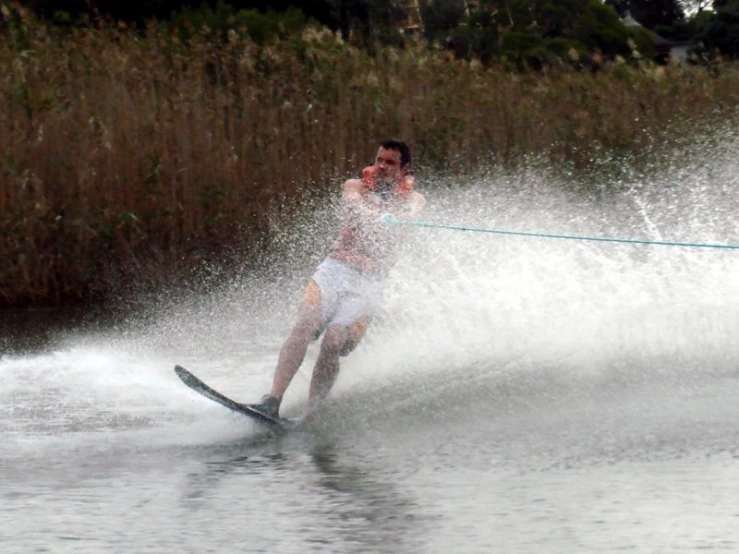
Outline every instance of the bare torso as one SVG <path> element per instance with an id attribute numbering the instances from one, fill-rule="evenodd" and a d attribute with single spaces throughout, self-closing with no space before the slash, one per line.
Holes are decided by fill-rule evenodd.
<path id="1" fill-rule="evenodd" d="M 420 210 L 424 202 L 423 195 L 412 190 L 396 194 L 390 194 L 385 198 L 376 192 L 370 190 L 358 179 L 350 179 L 345 183 L 342 198 L 342 225 L 338 239 L 331 246 L 329 256 L 354 266 L 362 271 L 382 278 L 395 263 L 400 249 L 404 243 L 407 230 L 401 226 L 389 226 L 376 222 L 383 214 L 391 214 L 401 219 L 411 216 Z"/>

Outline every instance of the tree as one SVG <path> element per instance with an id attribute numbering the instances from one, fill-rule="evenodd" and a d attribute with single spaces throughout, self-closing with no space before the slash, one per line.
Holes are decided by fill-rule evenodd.
<path id="1" fill-rule="evenodd" d="M 680 4 L 686 16 L 693 16 L 698 15 L 709 9 L 712 4 L 712 0 L 681 0 Z"/>
<path id="2" fill-rule="evenodd" d="M 421 0 L 420 6 L 421 16 L 427 37 L 432 38 L 440 33 L 447 32 L 459 26 L 465 16 L 466 6 L 464 0 Z"/>
<path id="3" fill-rule="evenodd" d="M 706 48 L 711 50 L 716 49 L 723 55 L 734 57 L 739 57 L 739 0 L 714 0 L 714 7 L 715 12 L 707 23 L 706 28 L 702 36 L 700 37 Z"/>
<path id="4" fill-rule="evenodd" d="M 606 4 L 611 5 L 622 18 L 629 11 L 634 19 L 648 29 L 654 29 L 657 25 L 670 26 L 685 18 L 685 12 L 682 6 L 682 0 L 606 0 Z M 689 0 L 692 1 L 706 1 L 704 0 Z"/>
<path id="5" fill-rule="evenodd" d="M 200 0 L 142 0 L 138 2 L 119 2 L 115 0 L 97 0 L 93 2 L 86 0 L 27 0 L 24 4 L 31 8 L 34 12 L 44 17 L 51 18 L 57 13 L 64 12 L 68 13 L 75 18 L 82 14 L 89 14 L 93 16 L 109 17 L 116 19 L 130 21 L 140 21 L 151 18 L 166 19 L 174 12 L 186 8 L 196 8 L 205 3 Z"/>
<path id="6" fill-rule="evenodd" d="M 406 15 L 402 0 L 315 0 L 311 2 L 303 2 L 300 7 L 306 15 L 313 18 L 322 23 L 334 31 L 339 31 L 344 40 L 349 40 L 351 35 L 357 33 L 362 37 L 362 41 L 366 44 L 383 35 L 388 35 L 388 30 L 395 30 L 396 25 L 405 19 Z"/>
<path id="7" fill-rule="evenodd" d="M 66 12 L 75 17 L 84 13 L 128 21 L 142 21 L 153 18 L 162 20 L 170 18 L 172 14 L 186 10 L 196 10 L 203 8 L 218 10 L 220 5 L 235 12 L 246 10 L 251 10 L 283 12 L 291 8 L 300 8 L 303 13 L 335 29 L 339 27 L 341 5 L 365 4 L 370 0 L 313 0 L 309 2 L 299 2 L 295 0 L 205 0 L 140 0 L 136 2 L 120 2 L 116 0 L 26 0 L 20 2 L 38 14 L 48 18 L 53 17 L 56 12 Z"/>
<path id="8" fill-rule="evenodd" d="M 477 9 L 470 14 L 466 21 L 470 30 L 461 34 L 458 29 L 449 34 L 455 39 L 465 39 L 468 47 L 476 45 L 483 49 L 479 55 L 484 59 L 490 58 L 493 54 L 502 55 L 520 65 L 539 66 L 554 58 L 564 59 L 581 58 L 597 50 L 608 56 L 630 53 L 629 38 L 637 38 L 621 22 L 615 10 L 600 0 L 481 0 Z M 455 42 L 455 51 L 465 51 Z"/>

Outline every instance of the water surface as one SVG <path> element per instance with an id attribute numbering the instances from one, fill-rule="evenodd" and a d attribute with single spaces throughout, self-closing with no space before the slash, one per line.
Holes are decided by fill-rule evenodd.
<path id="1" fill-rule="evenodd" d="M 738 551 L 739 547 L 739 401 L 736 323 L 739 319 L 739 259 L 734 252 L 554 241 L 428 230 L 417 233 L 411 250 L 390 277 L 383 313 L 357 351 L 345 362 L 335 390 L 312 426 L 279 438 L 187 389 L 171 370 L 179 362 L 221 392 L 242 401 L 255 400 L 268 388 L 277 353 L 312 265 L 288 261 L 212 288 L 176 294 L 166 291 L 126 318 L 94 325 L 81 321 L 2 332 L 0 436 L 0 539 L 6 552 L 546 552 L 550 553 Z M 463 191 L 437 192 L 426 219 L 479 227 L 681 241 L 738 242 L 735 189 L 739 172 L 729 150 L 706 170 L 687 159 L 644 179 L 624 184 L 622 193 L 606 197 L 563 192 L 547 175 L 529 174 L 516 181 L 491 177 Z M 297 414 L 304 404 L 315 346 L 284 402 L 286 415 Z"/>

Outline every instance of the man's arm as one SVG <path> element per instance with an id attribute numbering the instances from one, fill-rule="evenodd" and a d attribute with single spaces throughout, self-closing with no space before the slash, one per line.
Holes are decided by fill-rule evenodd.
<path id="1" fill-rule="evenodd" d="M 424 196 L 420 193 L 416 191 L 412 191 L 406 203 L 406 208 L 401 215 L 405 218 L 411 218 L 419 214 L 423 209 L 425 205 L 426 201 Z"/>
<path id="2" fill-rule="evenodd" d="M 363 185 L 361 179 L 350 179 L 345 182 L 342 195 L 342 211 L 345 218 L 355 221 L 373 221 L 382 213 L 375 207 L 366 201 L 363 193 Z"/>
<path id="3" fill-rule="evenodd" d="M 380 207 L 368 202 L 363 194 L 364 186 L 360 179 L 350 179 L 345 182 L 342 197 L 342 206 L 345 218 L 355 221 L 375 221 L 382 215 L 382 211 Z M 426 201 L 424 196 L 420 193 L 416 191 L 412 191 L 400 207 L 392 210 L 393 214 L 404 219 L 410 219 L 419 214 L 425 205 Z"/>

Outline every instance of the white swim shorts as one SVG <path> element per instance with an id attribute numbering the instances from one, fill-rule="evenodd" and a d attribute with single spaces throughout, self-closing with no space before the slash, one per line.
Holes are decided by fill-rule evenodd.
<path id="1" fill-rule="evenodd" d="M 319 287 L 323 321 L 322 327 L 335 323 L 348 326 L 365 316 L 374 316 L 381 298 L 381 284 L 378 278 L 367 275 L 350 265 L 327 256 L 317 268 L 312 278 Z"/>

